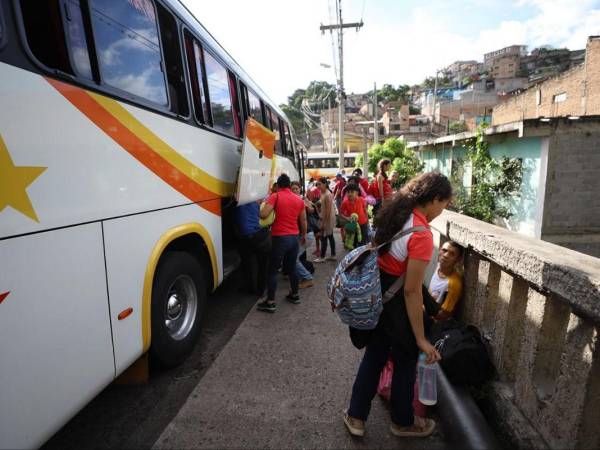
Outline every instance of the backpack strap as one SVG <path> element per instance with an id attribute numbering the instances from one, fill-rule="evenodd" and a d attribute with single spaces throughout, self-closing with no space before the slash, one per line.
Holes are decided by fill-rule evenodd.
<path id="1" fill-rule="evenodd" d="M 401 230 L 392 237 L 392 238 L 385 242 L 373 248 L 373 250 L 378 250 L 383 247 L 404 236 L 414 232 L 424 231 L 428 229 L 428 227 L 421 225 L 417 226 L 411 227 L 405 230 Z"/>
<path id="2" fill-rule="evenodd" d="M 391 300 L 397 293 L 404 284 L 406 273 L 402 273 L 386 291 L 382 296 L 382 300 L 384 304 Z M 416 226 L 403 230 L 396 234 L 393 238 L 386 242 L 376 247 L 378 249 L 404 236 L 413 232 L 424 231 L 428 229 L 427 227 L 420 225 L 422 226 Z"/>
<path id="3" fill-rule="evenodd" d="M 400 290 L 404 283 L 406 274 L 404 273 L 396 279 L 394 283 L 390 286 L 382 296 L 382 300 L 384 304 L 391 300 L 397 293 Z"/>

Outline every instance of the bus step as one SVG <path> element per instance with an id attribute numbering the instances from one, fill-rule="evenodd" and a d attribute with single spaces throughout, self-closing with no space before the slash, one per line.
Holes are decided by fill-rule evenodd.
<path id="1" fill-rule="evenodd" d="M 235 272 L 240 265 L 241 261 L 238 251 L 234 248 L 229 248 L 224 250 L 223 259 L 223 279 L 226 279 Z"/>

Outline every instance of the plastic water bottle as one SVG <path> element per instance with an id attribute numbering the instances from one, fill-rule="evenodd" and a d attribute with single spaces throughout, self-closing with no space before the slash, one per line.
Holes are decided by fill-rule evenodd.
<path id="1" fill-rule="evenodd" d="M 426 354 L 422 353 L 419 356 L 417 370 L 418 368 L 418 397 L 420 402 L 424 405 L 435 405 L 437 402 L 437 372 L 438 368 L 437 363 L 430 364 L 426 364 Z"/>

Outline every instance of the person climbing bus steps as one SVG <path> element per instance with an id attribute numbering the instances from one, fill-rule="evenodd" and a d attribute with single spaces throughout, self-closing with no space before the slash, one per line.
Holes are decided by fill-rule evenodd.
<path id="1" fill-rule="evenodd" d="M 290 303 L 299 304 L 301 299 L 298 294 L 299 282 L 296 270 L 296 263 L 299 246 L 305 243 L 307 227 L 304 201 L 290 190 L 291 181 L 288 175 L 282 173 L 277 180 L 277 192 L 270 195 L 265 206 L 260 211 L 261 218 L 266 218 L 271 212 L 275 210 L 275 218 L 271 228 L 272 242 L 272 247 L 269 265 L 269 272 L 267 282 L 267 298 L 256 306 L 258 310 L 271 313 L 276 311 L 275 295 L 277 286 L 277 277 L 279 269 L 283 265 L 283 271 L 288 274 L 290 282 L 290 291 L 286 298 Z"/>

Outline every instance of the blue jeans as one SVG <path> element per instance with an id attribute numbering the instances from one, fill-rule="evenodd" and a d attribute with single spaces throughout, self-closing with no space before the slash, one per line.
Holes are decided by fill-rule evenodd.
<path id="1" fill-rule="evenodd" d="M 413 399 L 417 360 L 403 352 L 403 348 L 392 344 L 383 336 L 379 335 L 373 337 L 367 346 L 353 386 L 348 415 L 355 418 L 366 421 L 370 412 L 371 402 L 376 393 L 381 373 L 391 349 L 394 367 L 391 390 L 391 416 L 393 422 L 400 426 L 412 426 L 414 422 Z"/>
<path id="2" fill-rule="evenodd" d="M 314 278 L 312 274 L 307 270 L 301 262 L 297 258 L 296 264 L 296 268 L 297 276 L 298 276 L 300 280 L 313 280 Z M 299 254 L 298 258 L 301 255 Z"/>
<path id="3" fill-rule="evenodd" d="M 299 239 L 297 235 L 288 235 L 284 236 L 272 236 L 272 248 L 269 266 L 269 274 L 267 284 L 267 301 L 274 301 L 277 284 L 278 271 L 281 266 L 284 272 L 288 274 L 291 286 L 291 290 L 292 294 L 298 294 L 298 278 L 296 270 L 296 264 L 299 247 Z"/>
<path id="4" fill-rule="evenodd" d="M 300 261 L 300 257 L 305 250 L 308 249 L 314 240 L 314 232 L 309 232 L 306 236 L 306 242 L 304 246 L 299 250 L 298 255 L 296 261 L 296 268 L 297 274 L 300 280 L 313 280 L 314 278 L 312 274 L 308 271 Z"/>

